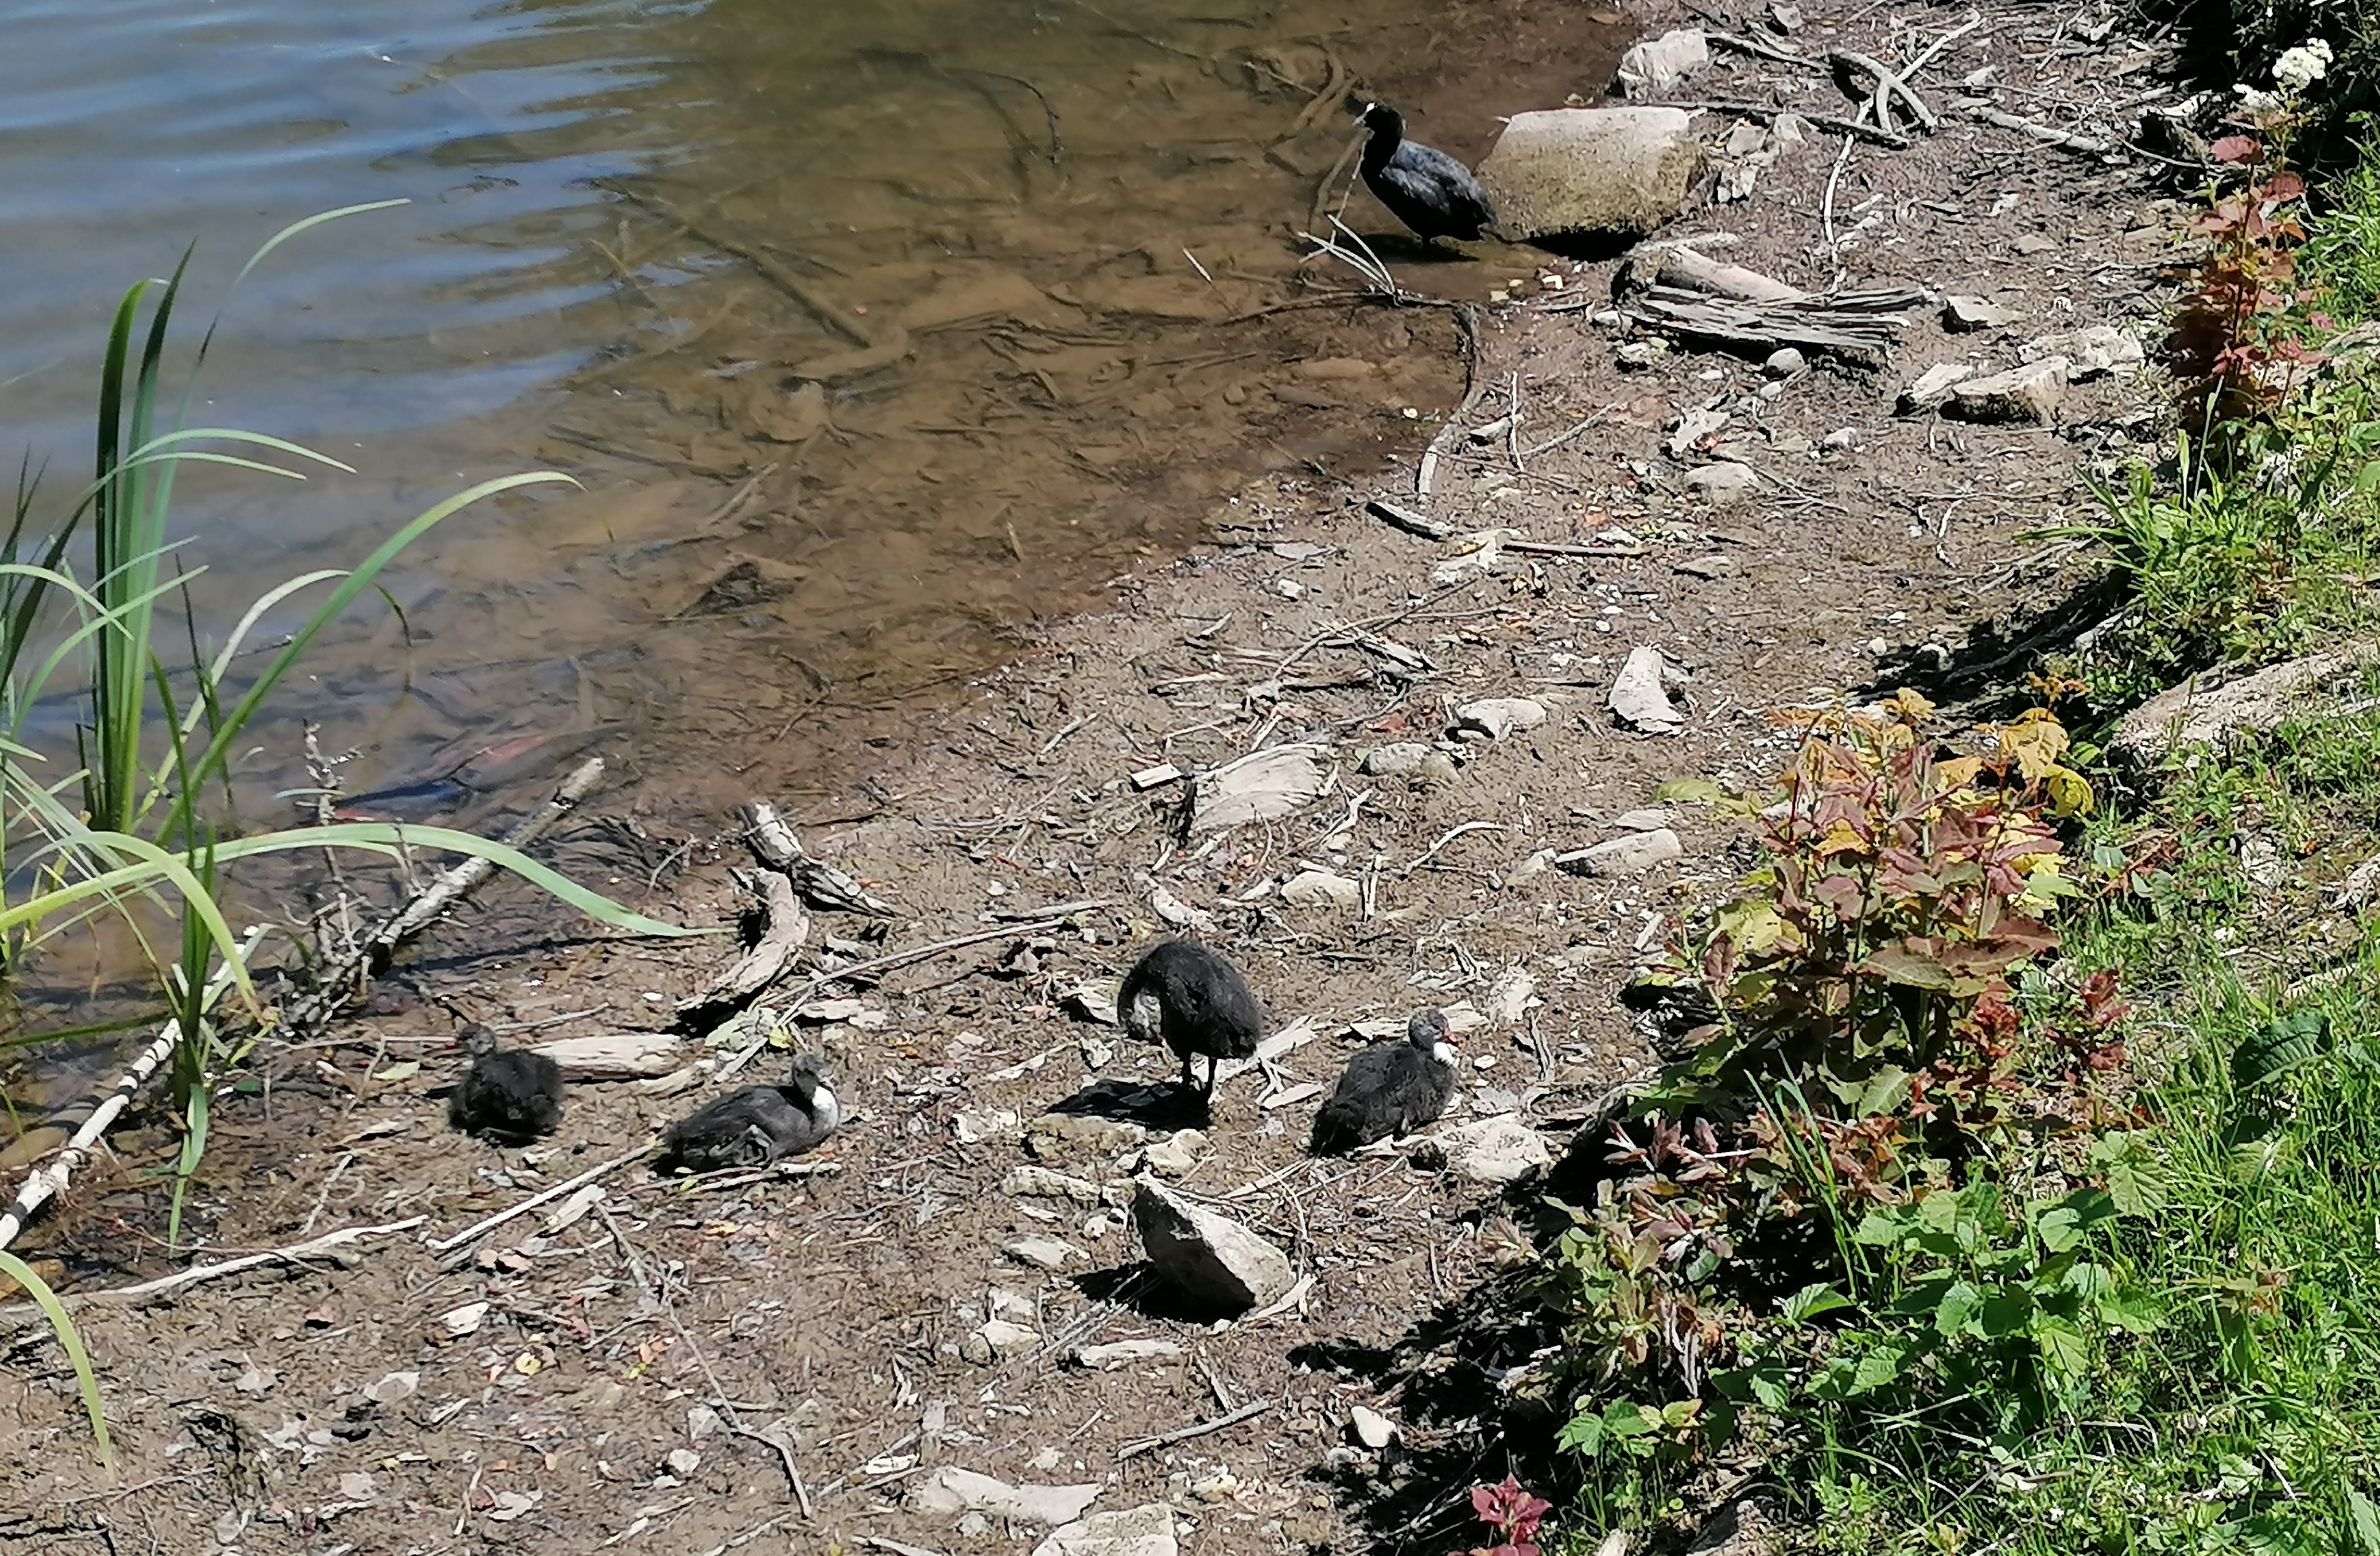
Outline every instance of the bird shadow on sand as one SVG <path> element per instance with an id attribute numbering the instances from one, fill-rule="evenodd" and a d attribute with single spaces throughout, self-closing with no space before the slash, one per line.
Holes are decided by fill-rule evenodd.
<path id="1" fill-rule="evenodd" d="M 1049 1112 L 1133 1124 L 1155 1132 L 1204 1127 L 1209 1121 L 1209 1106 L 1196 1089 L 1185 1088 L 1172 1081 L 1143 1082 L 1110 1077 L 1097 1080 L 1052 1105 Z"/>

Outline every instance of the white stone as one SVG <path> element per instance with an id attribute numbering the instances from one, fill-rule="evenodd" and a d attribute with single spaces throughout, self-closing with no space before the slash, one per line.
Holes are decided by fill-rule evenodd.
<path id="1" fill-rule="evenodd" d="M 701 1462 L 701 1454 L 690 1449 L 681 1448 L 673 1450 L 666 1454 L 663 1462 L 669 1473 L 682 1480 L 690 1476 L 698 1469 Z"/>
<path id="2" fill-rule="evenodd" d="M 1609 824 L 1615 831 L 1639 833 L 1656 831 L 1670 825 L 1670 817 L 1662 809 L 1650 808 L 1630 810 L 1613 818 Z"/>
<path id="3" fill-rule="evenodd" d="M 1676 734 L 1684 722 L 1670 700 L 1664 686 L 1666 661 L 1658 649 L 1648 645 L 1636 645 L 1626 657 L 1608 694 L 1608 706 L 1621 723 L 1645 733 L 1662 735 Z"/>
<path id="4" fill-rule="evenodd" d="M 1707 39 L 1701 30 L 1672 30 L 1658 39 L 1635 44 L 1625 52 L 1617 75 L 1624 96 L 1633 98 L 1658 94 L 1694 72 L 1706 67 L 1710 62 Z"/>
<path id="5" fill-rule="evenodd" d="M 2046 425 L 2054 421 L 2066 395 L 2069 360 L 2062 357 L 2052 357 L 2016 369 L 1957 383 L 1947 409 L 1969 420 L 1996 423 L 2032 421 Z"/>
<path id="6" fill-rule="evenodd" d="M 1682 843 L 1673 830 L 1663 828 L 1648 832 L 1631 833 L 1558 857 L 1557 866 L 1572 873 L 1605 879 L 1636 875 L 1661 863 L 1684 857 Z"/>
<path id="7" fill-rule="evenodd" d="M 1545 704 L 1534 699 L 1519 698 L 1484 699 L 1461 705 L 1453 712 L 1452 733 L 1462 737 L 1501 740 L 1509 735 L 1535 730 L 1545 723 L 1549 714 Z"/>
<path id="8" fill-rule="evenodd" d="M 1536 977 L 1524 967 L 1516 966 L 1508 969 L 1492 982 L 1486 996 L 1487 1012 L 1492 1019 L 1506 1024 L 1515 1024 L 1524 1019 L 1535 995 L 1536 985 Z"/>
<path id="9" fill-rule="evenodd" d="M 1945 327 L 1955 334 L 2003 327 L 2020 317 L 2019 311 L 1978 296 L 1952 295 L 1945 298 L 1942 318 Z"/>
<path id="10" fill-rule="evenodd" d="M 1362 886 L 1357 881 L 1326 870 L 1305 869 L 1293 876 L 1282 885 L 1280 894 L 1283 903 L 1293 906 L 1352 909 L 1361 906 Z"/>
<path id="11" fill-rule="evenodd" d="M 1682 459 L 1703 438 L 1714 434 L 1726 427 L 1730 420 L 1729 412 L 1715 408 L 1691 410 L 1683 413 L 1665 442 L 1664 447 L 1672 459 Z"/>
<path id="12" fill-rule="evenodd" d="M 1020 1114 L 1014 1110 L 1002 1109 L 961 1110 L 951 1119 L 953 1135 L 959 1144 L 967 1145 L 1014 1138 L 1020 1132 Z"/>
<path id="13" fill-rule="evenodd" d="M 1062 1270 L 1071 1262 L 1088 1263 L 1088 1256 L 1074 1246 L 1061 1240 L 1041 1238 L 1020 1238 L 1003 1245 L 1002 1254 L 1021 1264 L 1050 1271 Z"/>
<path id="14" fill-rule="evenodd" d="M 1138 1339 L 1080 1347 L 1073 1353 L 1073 1359 L 1084 1368 L 1100 1370 L 1111 1370 L 1143 1362 L 1176 1358 L 1184 1355 L 1184 1347 L 1175 1342 L 1158 1339 Z"/>
<path id="15" fill-rule="evenodd" d="M 1287 745 L 1256 752 L 1196 776 L 1190 825 L 1193 831 L 1220 829 L 1247 823 L 1279 819 L 1300 809 L 1320 792 L 1330 772 L 1325 748 L 1312 745 Z"/>
<path id="16" fill-rule="evenodd" d="M 1450 1128 L 1423 1141 L 1416 1159 L 1436 1161 L 1468 1181 L 1485 1184 L 1507 1184 L 1550 1166 L 1553 1156 L 1544 1137 L 1514 1116 L 1500 1115 Z"/>
<path id="17" fill-rule="evenodd" d="M 1004 1319 L 993 1319 L 968 1334 L 961 1343 L 961 1354 L 964 1359 L 979 1366 L 986 1366 L 1030 1349 L 1038 1343 L 1039 1335 L 1034 1329 Z"/>
<path id="18" fill-rule="evenodd" d="M 1516 238 L 1592 234 L 1643 234 L 1658 228 L 1683 210 L 1705 156 L 1686 111 L 1669 106 L 1549 109 L 1514 115 L 1478 167 L 1478 175 L 1500 216 L 1500 229 Z"/>
<path id="19" fill-rule="evenodd" d="M 1399 1434 L 1395 1424 L 1380 1414 L 1362 1404 L 1354 1404 L 1350 1410 L 1350 1425 L 1357 1440 L 1364 1447 L 1376 1451 L 1385 1449 Z"/>
<path id="20" fill-rule="evenodd" d="M 1055 1486 L 1013 1485 L 974 1471 L 946 1465 L 923 1479 L 910 1495 L 911 1505 L 924 1512 L 954 1518 L 968 1512 L 1043 1526 L 1066 1525 L 1081 1517 L 1102 1489 L 1096 1483 Z"/>
<path id="21" fill-rule="evenodd" d="M 1094 1513 L 1057 1528 L 1033 1550 L 1032 1556 L 1180 1556 L 1172 1508 L 1168 1503 L 1152 1503 L 1128 1510 Z"/>
<path id="22" fill-rule="evenodd" d="M 1806 357 L 1798 349 L 1789 346 L 1777 349 L 1764 361 L 1764 372 L 1772 379 L 1787 379 L 1803 371 L 1807 366 Z"/>
<path id="23" fill-rule="evenodd" d="M 1972 363 L 1958 361 L 1937 363 L 1926 369 L 1900 392 L 1897 407 L 1902 414 L 1912 414 L 1938 407 L 1949 399 L 1954 385 L 1972 377 L 1975 371 Z"/>
<path id="24" fill-rule="evenodd" d="M 2112 325 L 2095 325 L 2078 330 L 2048 334 L 2020 346 L 2020 358 L 2027 363 L 2062 356 L 2069 361 L 2069 381 L 2079 382 L 2107 375 L 2128 378 L 2144 366 L 2144 349 L 2138 337 Z"/>
<path id="25" fill-rule="evenodd" d="M 1683 484 L 1689 492 L 1701 497 L 1714 507 L 1727 506 L 1747 499 L 1755 493 L 1759 483 L 1759 477 L 1750 465 L 1730 460 L 1720 460 L 1698 468 L 1686 473 Z"/>
<path id="26" fill-rule="evenodd" d="M 1197 1129 L 1183 1129 L 1164 1140 L 1150 1144 L 1140 1153 L 1145 1169 L 1168 1177 L 1178 1178 L 1187 1175 L 1204 1158 L 1208 1143 L 1207 1135 Z"/>
<path id="27" fill-rule="evenodd" d="M 1439 783 L 1452 780 L 1457 772 L 1453 760 L 1445 752 L 1419 742 L 1397 742 L 1373 748 L 1366 754 L 1358 768 L 1366 776 L 1402 777 L 1415 783 Z"/>
<path id="28" fill-rule="evenodd" d="M 1131 1212 L 1152 1266 L 1160 1276 L 1189 1296 L 1234 1313 L 1268 1304 L 1289 1290 L 1296 1278 L 1288 1258 L 1269 1242 L 1230 1218 L 1192 1203 L 1147 1175 L 1138 1178 Z"/>

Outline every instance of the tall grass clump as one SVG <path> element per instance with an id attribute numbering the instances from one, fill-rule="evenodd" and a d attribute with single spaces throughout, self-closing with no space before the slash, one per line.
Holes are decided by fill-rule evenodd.
<path id="1" fill-rule="evenodd" d="M 93 475 L 45 530 L 36 529 L 36 483 L 21 475 L 0 556 L 0 977 L 13 976 L 45 942 L 104 914 L 120 918 L 151 965 L 176 1032 L 169 1088 L 183 1132 L 168 1237 L 178 1244 L 182 1197 L 204 1153 L 212 1079 L 245 1049 L 230 1033 L 270 1025 L 247 964 L 257 941 L 236 939 L 218 895 L 245 860 L 324 847 L 395 859 L 405 851 L 443 850 L 487 858 L 605 924 L 654 936 L 694 932 L 631 912 L 511 848 L 454 829 L 359 822 L 281 831 L 244 832 L 232 803 L 237 755 L 248 729 L 313 643 L 410 546 L 446 520 L 494 496 L 571 479 L 546 469 L 483 480 L 411 517 L 350 569 L 311 572 L 275 585 L 247 611 L 220 647 L 206 652 L 186 586 L 201 569 L 177 564 L 171 506 L 177 472 L 194 463 L 297 482 L 310 469 L 347 470 L 339 461 L 276 436 L 188 422 L 214 329 L 202 336 L 176 394 L 166 385 L 168 349 L 189 254 L 169 277 L 132 285 L 115 310 L 101 364 Z M 261 673 L 236 686 L 230 673 L 247 639 L 268 614 L 308 590 L 322 597 Z M 72 749 L 42 749 L 30 722 L 35 707 L 64 676 L 82 681 Z M 280 231 L 248 261 L 241 277 L 283 243 L 323 223 L 403 202 L 386 201 L 322 213 Z M 79 1341 L 54 1302 L 45 1305 L 85 1380 L 84 1401 L 104 1451 L 104 1426 Z M 239 1022 L 219 1019 L 220 1001 L 237 995 Z M 39 1283 L 7 1269 L 39 1298 Z M 160 610 L 180 601 L 180 622 Z"/>

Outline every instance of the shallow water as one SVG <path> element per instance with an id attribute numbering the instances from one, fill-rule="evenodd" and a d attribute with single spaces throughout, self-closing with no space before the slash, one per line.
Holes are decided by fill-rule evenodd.
<path id="1" fill-rule="evenodd" d="M 1100 582 L 1234 520 L 1232 496 L 1265 470 L 1347 476 L 1401 448 L 1461 391 L 1450 314 L 1318 297 L 1350 277 L 1297 262 L 1359 91 L 1400 103 L 1418 137 L 1475 159 L 1503 114 L 1597 93 L 1621 41 L 1609 11 L 1431 0 L 820 4 L 356 0 L 346 5 L 49 1 L 21 8 L 0 64 L 0 216 L 13 284 L 0 294 L 0 423 L 50 465 L 52 497 L 83 478 L 101 335 L 120 289 L 200 240 L 185 316 L 201 324 L 249 249 L 287 222 L 342 204 L 409 199 L 296 237 L 231 295 L 193 419 L 297 437 L 356 467 L 298 485 L 193 470 L 179 493 L 204 626 L 219 633 L 257 592 L 299 570 L 353 561 L 409 515 L 469 482 L 532 467 L 567 470 L 585 489 L 516 497 L 453 520 L 387 578 L 404 620 L 376 604 L 322 643 L 308 679 L 256 731 L 251 812 L 301 779 L 298 720 L 317 718 L 353 792 L 433 775 L 492 739 L 593 731 L 651 811 L 704 829 L 747 791 L 832 789 L 862 744 L 898 740 L 905 707 L 1015 650 L 1029 626 L 1095 604 Z M 1391 222 L 1359 192 L 1343 208 L 1413 286 L 1471 298 L 1540 266 L 1525 250 L 1469 260 L 1385 239 Z M 534 760 L 493 764 L 512 786 L 435 784 L 406 797 L 473 825 L 547 777 Z M 63 702 L 42 723 L 55 741 L 72 716 Z"/>

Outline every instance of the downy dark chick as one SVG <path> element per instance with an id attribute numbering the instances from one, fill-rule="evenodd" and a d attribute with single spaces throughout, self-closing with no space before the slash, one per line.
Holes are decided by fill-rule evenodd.
<path id="1" fill-rule="evenodd" d="M 564 1089 L 559 1069 L 552 1058 L 528 1052 L 499 1048 L 494 1032 L 483 1025 L 472 1024 L 464 1027 L 456 1039 L 472 1058 L 469 1068 L 449 1096 L 449 1117 L 453 1126 L 504 1145 L 520 1145 L 553 1130 L 562 1110 Z"/>
<path id="2" fill-rule="evenodd" d="M 710 1101 L 672 1125 L 663 1137 L 668 1156 L 693 1171 L 760 1167 L 814 1149 L 834 1132 L 844 1115 L 819 1056 L 798 1053 L 793 1057 L 788 1082 L 781 1085 L 753 1085 Z"/>
<path id="3" fill-rule="evenodd" d="M 1220 954 L 1195 942 L 1177 940 L 1160 942 L 1146 953 L 1125 976 L 1118 998 L 1119 1015 L 1125 1031 L 1139 1041 L 1161 1041 L 1182 1061 L 1184 1088 L 1193 1087 L 1191 1056 L 1205 1055 L 1209 1063 L 1202 1097 L 1211 1100 L 1217 1064 L 1224 1059 L 1245 1059 L 1253 1054 L 1263 1034 L 1266 1016 L 1240 971 Z"/>
<path id="4" fill-rule="evenodd" d="M 1318 1111 L 1309 1149 L 1317 1154 L 1341 1153 L 1393 1136 L 1402 1136 L 1435 1121 L 1443 1111 L 1453 1087 L 1456 1053 L 1443 1012 L 1432 1006 L 1413 1014 L 1404 1040 L 1372 1043 L 1354 1055 L 1330 1098 Z"/>
<path id="5" fill-rule="evenodd" d="M 1396 110 L 1377 103 L 1367 104 L 1358 121 L 1371 131 L 1360 162 L 1362 176 L 1373 195 L 1400 221 L 1421 237 L 1475 239 L 1498 220 L 1491 201 L 1475 176 L 1460 162 L 1439 150 L 1403 139 L 1403 119 Z"/>

